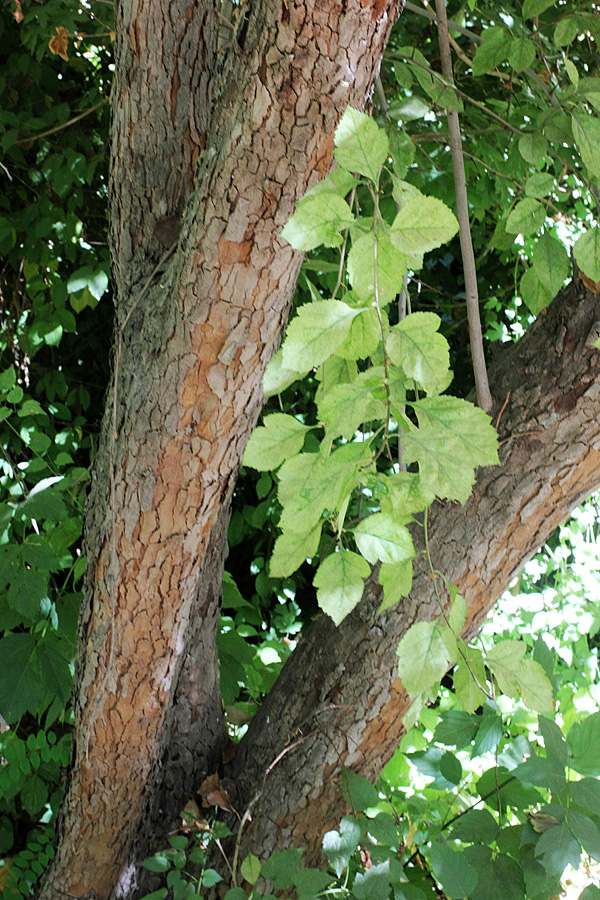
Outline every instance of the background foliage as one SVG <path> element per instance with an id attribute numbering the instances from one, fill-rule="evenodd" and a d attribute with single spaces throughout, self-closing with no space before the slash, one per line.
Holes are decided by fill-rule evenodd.
<path id="1" fill-rule="evenodd" d="M 107 381 L 112 318 L 106 226 L 106 157 L 111 60 L 112 4 L 2 0 L 0 20 L 0 175 L 3 185 L 0 201 L 0 662 L 1 757 L 0 778 L 0 883 L 5 897 L 27 897 L 52 853 L 53 829 L 70 750 L 71 715 L 69 702 L 84 559 L 81 554 L 82 512 Z M 549 897 L 557 895 L 565 866 L 588 867 L 590 881 L 582 900 L 600 896 L 589 861 L 600 856 L 600 719 L 597 684 L 598 508 L 590 502 L 530 564 L 482 640 L 488 655 L 504 642 L 522 639 L 552 684 L 552 707 L 538 717 L 482 667 L 491 697 L 471 706 L 456 699 L 460 667 L 451 672 L 411 730 L 375 788 L 348 772 L 344 786 L 352 813 L 325 840 L 329 871 L 303 870 L 296 850 L 267 861 L 243 859 L 230 900 L 244 900 L 252 885 L 294 886 L 301 900 L 330 890 L 365 900 L 436 897 Z M 457 95 L 439 78 L 439 53 L 432 9 L 410 4 L 392 34 L 374 100 L 374 116 L 385 129 L 399 179 L 408 185 L 401 197 L 385 179 L 371 192 L 361 185 L 354 202 L 368 233 L 376 204 L 390 223 L 413 188 L 453 208 L 454 197 L 445 108 L 461 111 L 472 230 L 487 345 L 515 339 L 572 275 L 573 258 L 590 283 L 600 281 L 600 231 L 597 224 L 600 141 L 599 16 L 587 2 L 450 3 Z M 236 488 L 219 642 L 223 699 L 232 736 L 238 736 L 273 683 L 302 628 L 318 611 L 313 576 L 322 556 L 334 551 L 339 531 L 328 517 L 322 535 L 291 572 L 268 568 L 281 526 L 280 478 L 262 457 L 262 472 L 245 467 Z M 412 259 L 403 282 L 411 310 L 435 314 L 450 349 L 453 395 L 464 399 L 472 385 L 458 238 L 428 251 L 421 269 Z M 185 874 L 187 861 L 204 866 L 207 839 L 224 834 L 228 826 L 197 811 L 155 863 L 177 900 L 207 888 L 219 878 L 206 866 L 196 882 Z M 335 239 L 332 246 L 310 251 L 298 284 L 296 310 L 322 302 L 347 285 Z M 266 408 L 311 426 L 322 420 L 322 372 L 317 367 L 272 396 Z M 379 508 L 370 497 L 354 494 L 352 522 Z M 391 327 L 400 322 L 393 283 L 388 306 Z"/>

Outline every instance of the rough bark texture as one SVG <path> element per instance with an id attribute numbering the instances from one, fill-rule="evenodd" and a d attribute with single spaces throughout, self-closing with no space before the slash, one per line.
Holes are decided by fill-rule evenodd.
<path id="1" fill-rule="evenodd" d="M 331 167 L 334 129 L 348 103 L 361 107 L 375 75 L 400 0 L 256 0 L 239 24 L 231 51 L 215 62 L 216 3 L 124 0 L 117 9 L 117 54 L 111 212 L 118 327 L 114 370 L 87 517 L 88 592 L 81 620 L 75 696 L 76 734 L 56 858 L 41 887 L 41 898 L 107 898 L 132 894 L 138 857 L 147 855 L 149 835 L 158 827 L 165 829 L 203 773 L 214 766 L 223 732 L 214 637 L 218 616 L 227 508 L 244 445 L 261 407 L 263 369 L 278 343 L 287 315 L 301 259 L 278 237 L 299 196 Z M 165 248 L 178 234 L 173 218 L 183 212 L 178 248 L 149 281 Z"/>
<path id="2" fill-rule="evenodd" d="M 600 352 L 592 347 L 600 329 L 600 300 L 578 281 L 568 286 L 518 343 L 508 347 L 490 373 L 497 414 L 509 396 L 499 424 L 501 466 L 481 470 L 472 496 L 465 505 L 443 504 L 434 509 L 428 526 L 433 566 L 458 587 L 468 606 L 466 638 L 476 633 L 490 609 L 522 566 L 577 504 L 600 485 Z M 239 812 L 259 793 L 245 847 L 263 858 L 275 849 L 293 845 L 307 847 L 307 862 L 318 861 L 322 834 L 337 824 L 344 810 L 340 789 L 341 764 L 374 779 L 394 752 L 403 733 L 402 720 L 411 704 L 396 674 L 396 645 L 413 622 L 434 618 L 439 612 L 426 559 L 416 558 L 412 595 L 396 607 L 378 616 L 382 590 L 373 578 L 360 605 L 337 629 L 328 617 L 319 615 L 289 660 L 239 747 L 232 769 L 241 794 Z M 413 529 L 416 548 L 423 549 L 422 529 Z M 285 748 L 289 750 L 265 778 L 268 767 Z"/>

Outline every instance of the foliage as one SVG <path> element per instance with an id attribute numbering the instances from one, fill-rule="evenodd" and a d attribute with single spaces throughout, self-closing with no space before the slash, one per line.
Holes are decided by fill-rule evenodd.
<path id="1" fill-rule="evenodd" d="M 572 274 L 571 255 L 590 282 L 600 281 L 600 242 L 597 218 L 600 89 L 597 68 L 599 20 L 585 1 L 450 5 L 457 93 L 439 75 L 437 40 L 429 9 L 408 9 L 393 32 L 380 77 L 385 96 L 373 118 L 348 110 L 336 139 L 337 169 L 302 199 L 283 236 L 308 253 L 287 338 L 266 374 L 267 413 L 248 448 L 229 530 L 230 557 L 218 639 L 224 705 L 233 736 L 241 733 L 294 647 L 296 637 L 320 605 L 337 621 L 351 610 L 373 565 L 378 566 L 387 607 L 410 591 L 412 543 L 406 526 L 415 514 L 426 527 L 426 509 L 434 496 L 466 500 L 476 466 L 494 461 L 494 433 L 483 414 L 463 400 L 472 386 L 445 109 L 461 112 L 471 219 L 486 337 L 492 342 L 517 338 Z M 69 700 L 83 571 L 82 508 L 101 413 L 112 319 L 106 234 L 106 155 L 110 77 L 111 5 L 4 0 L 0 17 L 0 143 L 4 183 L 0 208 L 0 433 L 0 714 L 0 845 L 3 897 L 27 897 L 50 857 L 70 740 Z M 349 772 L 345 786 L 353 813 L 324 838 L 329 871 L 303 870 L 295 850 L 268 861 L 244 859 L 228 900 L 241 900 L 266 877 L 278 890 L 294 886 L 300 899 L 331 891 L 364 899 L 399 898 L 506 896 L 548 897 L 556 891 L 564 863 L 598 854 L 598 693 L 591 688 L 596 674 L 598 553 L 588 533 L 596 528 L 597 514 L 590 506 L 520 578 L 535 603 L 498 621 L 496 641 L 467 649 L 460 641 L 462 601 L 436 573 L 443 615 L 407 634 L 399 663 L 407 689 L 427 705 L 375 789 Z M 161 859 L 174 897 L 192 896 L 208 885 L 205 838 L 225 836 L 212 821 L 201 839 L 175 834 Z M 185 875 L 186 860 L 206 868 L 200 876 Z"/>

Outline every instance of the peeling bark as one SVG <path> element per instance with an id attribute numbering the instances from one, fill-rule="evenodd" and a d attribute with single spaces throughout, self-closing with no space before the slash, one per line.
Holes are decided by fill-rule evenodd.
<path id="1" fill-rule="evenodd" d="M 466 639 L 475 635 L 487 614 L 519 570 L 578 503 L 600 486 L 600 352 L 592 347 L 600 317 L 600 298 L 577 281 L 566 287 L 517 344 L 507 346 L 489 376 L 494 387 L 496 416 L 509 396 L 499 424 L 501 466 L 480 469 L 473 495 L 463 507 L 456 503 L 439 504 L 432 511 L 428 532 L 433 566 L 458 588 L 468 604 Z M 396 673 L 396 645 L 413 623 L 434 618 L 439 611 L 426 561 L 422 555 L 415 560 L 413 589 L 406 601 L 378 616 L 382 588 L 372 579 L 359 606 L 337 629 L 327 616 L 319 615 L 292 655 L 240 745 L 230 773 L 237 779 L 241 808 L 260 792 L 244 847 L 263 858 L 276 849 L 297 845 L 307 848 L 306 861 L 313 864 L 319 860 L 322 835 L 336 825 L 345 811 L 340 791 L 341 765 L 375 779 L 395 750 L 403 734 L 402 721 L 411 704 Z M 300 739 L 266 777 L 267 768 L 284 749 Z M 423 549 L 422 529 L 414 528 L 413 535 L 417 552 Z"/>
<path id="2" fill-rule="evenodd" d="M 261 409 L 263 368 L 279 343 L 302 258 L 278 237 L 299 196 L 331 167 L 334 130 L 347 104 L 363 106 L 401 0 L 256 0 L 221 63 L 215 56 L 217 2 L 123 1 L 118 7 L 111 213 L 119 348 L 86 519 L 87 590 L 81 618 L 75 694 L 75 739 L 56 857 L 41 886 L 40 898 L 107 898 L 132 895 L 138 859 L 147 855 L 151 833 L 168 827 L 191 787 L 214 764 L 223 733 L 215 642 L 228 504 L 246 440 Z M 181 234 L 171 261 L 148 282 L 164 249 L 160 241 L 181 212 Z"/>

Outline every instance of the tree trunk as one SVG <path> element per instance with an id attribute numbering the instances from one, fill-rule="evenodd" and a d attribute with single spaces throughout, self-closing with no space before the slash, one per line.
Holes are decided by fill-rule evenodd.
<path id="1" fill-rule="evenodd" d="M 433 564 L 464 596 L 468 608 L 465 638 L 475 635 L 491 608 L 522 566 L 578 503 L 600 486 L 600 352 L 592 346 L 600 330 L 600 298 L 577 281 L 567 286 L 516 345 L 508 345 L 489 375 L 494 388 L 496 415 L 504 408 L 499 423 L 501 465 L 480 470 L 474 491 L 467 504 L 443 503 L 433 508 L 429 525 L 429 541 Z M 328 617 L 320 614 L 293 653 L 238 748 L 231 772 L 238 782 L 239 814 L 259 795 L 252 813 L 253 820 L 240 859 L 248 849 L 263 859 L 274 850 L 293 845 L 307 847 L 306 860 L 314 865 L 319 859 L 322 835 L 337 823 L 345 811 L 339 785 L 341 765 L 375 779 L 396 748 L 403 734 L 402 720 L 411 704 L 396 674 L 397 644 L 412 624 L 440 614 L 426 558 L 421 554 L 415 561 L 412 593 L 404 602 L 378 616 L 382 591 L 375 578 L 368 584 L 362 602 L 337 629 Z M 423 549 L 423 529 L 412 529 L 417 552 Z"/>
<path id="2" fill-rule="evenodd" d="M 41 886 L 40 898 L 108 898 L 132 893 L 137 859 L 147 855 L 150 834 L 167 830 L 191 789 L 215 764 L 223 734 L 215 643 L 228 504 L 246 440 L 261 409 L 263 369 L 277 345 L 286 320 L 301 259 L 278 237 L 299 196 L 331 167 L 334 129 L 347 105 L 363 106 L 401 0 L 258 0 L 244 7 L 230 50 L 220 55 L 216 44 L 218 0 L 150 0 L 143 4 L 125 0 L 118 5 L 111 189 L 112 237 L 117 318 L 113 374 L 86 521 L 87 591 L 81 618 L 75 694 L 75 739 L 56 857 Z"/>

